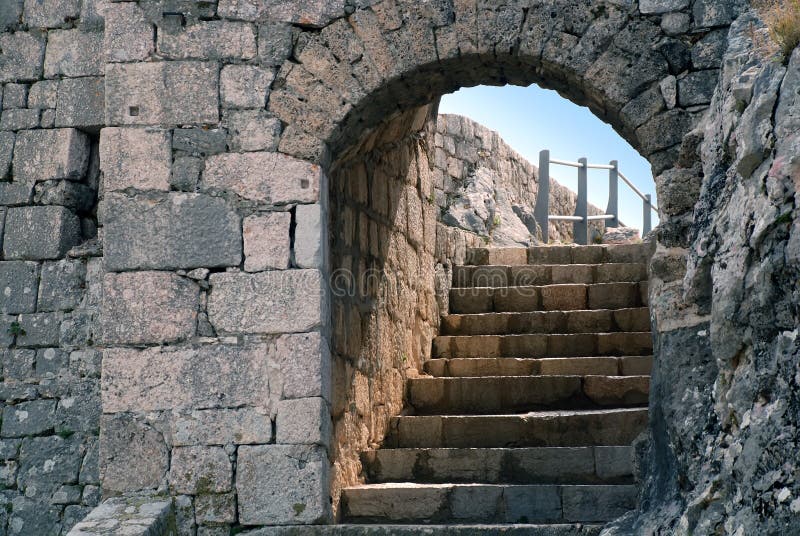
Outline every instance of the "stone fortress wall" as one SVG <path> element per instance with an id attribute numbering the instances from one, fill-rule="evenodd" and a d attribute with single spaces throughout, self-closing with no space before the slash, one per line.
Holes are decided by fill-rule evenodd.
<path id="1" fill-rule="evenodd" d="M 0 124 L 0 191 L 3 375 L 1 527 L 9 534 L 60 534 L 105 497 L 134 492 L 172 496 L 160 504 L 180 535 L 213 536 L 251 527 L 333 522 L 336 506 L 330 490 L 357 478 L 356 449 L 379 438 L 387 416 L 400 406 L 399 379 L 414 373 L 435 328 L 448 262 L 461 262 L 475 235 L 434 224 L 436 175 L 421 171 L 437 157 L 418 140 L 437 97 L 459 87 L 485 83 L 543 84 L 604 118 L 653 164 L 662 211 L 650 284 L 657 357 L 652 386 L 650 434 L 639 442 L 643 492 L 640 510 L 609 530 L 621 534 L 659 530 L 679 534 L 797 532 L 796 407 L 798 236 L 796 201 L 800 54 L 776 61 L 762 24 L 741 0 L 533 1 L 486 3 L 469 0 L 403 1 L 144 0 L 125 2 L 94 0 L 0 0 L 0 81 L 4 88 Z M 376 281 L 390 293 L 330 294 L 326 281 L 341 266 L 359 274 L 362 265 L 380 267 Z M 111 501 L 97 516 L 133 524 Z M 364 167 L 372 181 L 363 198 Z"/>

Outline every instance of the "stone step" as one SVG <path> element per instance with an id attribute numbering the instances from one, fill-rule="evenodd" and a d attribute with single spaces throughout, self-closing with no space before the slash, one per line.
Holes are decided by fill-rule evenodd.
<path id="1" fill-rule="evenodd" d="M 344 489 L 342 493 L 343 516 L 350 522 L 471 522 L 528 523 L 600 522 L 613 520 L 636 506 L 637 489 L 631 485 L 512 485 L 387 483 L 356 486 Z"/>
<path id="2" fill-rule="evenodd" d="M 554 333 L 589 333 L 622 331 L 623 332 L 643 332 L 651 330 L 649 310 L 645 307 L 611 310 L 606 309 L 566 311 L 542 311 L 518 313 L 488 313 L 467 315 L 455 314 L 443 317 L 440 331 L 444 335 L 468 335 Z"/>
<path id="3" fill-rule="evenodd" d="M 242 533 L 247 536 L 415 536 L 435 534 L 437 536 L 598 536 L 604 525 L 579 523 L 561 524 L 470 524 L 460 523 L 446 525 L 424 524 L 376 524 L 302 525 L 265 527 Z"/>
<path id="4" fill-rule="evenodd" d="M 449 378 L 411 378 L 407 380 L 409 404 L 413 407 L 417 415 L 478 414 L 499 414 L 551 409 L 586 409 L 604 407 L 642 406 L 647 404 L 649 395 L 649 376 L 643 376 L 509 376 L 503 377 Z"/>
<path id="5" fill-rule="evenodd" d="M 401 416 L 392 418 L 390 433 L 385 442 L 385 448 L 509 448 L 532 447 L 612 446 L 629 445 L 647 425 L 647 408 L 625 408 L 621 409 L 545 411 L 517 415 L 465 416 Z"/>
<path id="6" fill-rule="evenodd" d="M 621 357 L 582 357 L 534 359 L 524 358 L 471 358 L 431 359 L 425 363 L 425 372 L 436 377 L 467 377 L 500 376 L 551 375 L 584 375 L 627 376 L 650 375 L 652 367 L 652 356 L 623 356 Z"/>
<path id="7" fill-rule="evenodd" d="M 539 246 L 528 248 L 511 247 L 505 248 L 473 248 L 468 250 L 467 254 L 468 264 L 477 266 L 496 265 L 561 264 L 647 263 L 651 254 L 652 244 L 642 243 L 643 244 L 578 246 L 574 245 L 558 246 Z"/>
<path id="8" fill-rule="evenodd" d="M 361 457 L 369 482 L 378 483 L 412 481 L 422 483 L 561 484 L 622 483 L 633 483 L 633 449 L 629 446 L 607 446 L 603 447 L 551 447 L 510 449 L 506 448 L 420 449 L 383 449 L 364 452 Z"/>
<path id="9" fill-rule="evenodd" d="M 533 286 L 523 286 L 500 288 L 453 288 L 450 292 L 450 312 L 456 314 L 475 314 L 497 312 L 566 311 L 583 310 L 637 308 L 648 306 L 648 282 L 624 282 L 622 283 L 576 284 Z"/>
<path id="10" fill-rule="evenodd" d="M 615 333 L 500 335 L 442 336 L 436 337 L 433 342 L 432 358 L 474 358 L 512 357 L 529 358 L 651 355 L 653 348 L 651 332 L 619 332 Z"/>
<path id="11" fill-rule="evenodd" d="M 454 288 L 490 287 L 495 288 L 518 286 L 564 284 L 584 284 L 626 282 L 639 282 L 647 280 L 647 265 L 642 263 L 621 263 L 617 264 L 574 264 L 552 265 L 529 265 L 509 266 L 505 265 L 483 266 L 454 266 L 452 284 Z"/>

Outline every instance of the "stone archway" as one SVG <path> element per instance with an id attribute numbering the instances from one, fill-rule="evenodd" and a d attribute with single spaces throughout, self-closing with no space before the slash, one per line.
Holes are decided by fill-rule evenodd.
<path id="1" fill-rule="evenodd" d="M 797 507 L 787 461 L 797 418 L 784 416 L 781 399 L 795 403 L 790 365 L 797 353 L 791 327 L 798 317 L 792 296 L 797 267 L 796 182 L 796 77 L 779 62 L 768 63 L 748 41 L 750 23 L 761 33 L 744 0 L 520 1 L 447 0 L 356 2 L 337 0 L 178 2 L 175 10 L 144 0 L 109 5 L 105 13 L 104 124 L 100 137 L 103 194 L 98 219 L 103 246 L 103 297 L 98 350 L 103 351 L 100 474 L 106 495 L 138 491 L 167 492 L 176 497 L 179 521 L 189 527 L 300 525 L 331 522 L 330 484 L 353 473 L 329 474 L 337 437 L 331 430 L 331 347 L 337 352 L 336 319 L 329 314 L 328 213 L 345 220 L 343 200 L 360 198 L 345 189 L 329 199 L 345 175 L 360 182 L 359 161 L 390 158 L 385 168 L 405 197 L 405 217 L 422 215 L 422 236 L 407 224 L 384 256 L 396 264 L 436 252 L 429 245 L 431 217 L 410 198 L 411 175 L 424 169 L 425 152 L 412 135 L 424 127 L 431 103 L 444 92 L 478 84 L 542 84 L 593 110 L 654 164 L 664 211 L 652 273 L 657 345 L 664 364 L 656 370 L 650 437 L 643 442 L 645 488 L 641 512 L 620 530 L 713 531 L 731 519 L 747 530 L 786 530 Z M 41 8 L 59 15 L 37 24 L 34 11 L 9 22 L 17 32 L 0 35 L 6 61 L 0 64 L 2 81 L 27 83 L 48 77 L 43 37 L 18 21 L 29 19 L 32 26 L 73 24 L 76 6 Z M 409 336 L 384 340 L 424 349 L 433 305 L 402 326 Z M 427 270 L 395 296 L 398 302 L 423 286 L 422 301 L 434 299 L 435 271 Z M 344 398 L 359 410 L 358 384 Z M 764 304 L 778 304 L 781 314 L 770 316 Z M 744 451 L 751 459 L 725 466 Z M 386 395 L 396 401 L 401 394 L 387 387 Z M 14 167 L 12 184 L 23 178 Z M 771 281 L 761 290 L 754 281 Z"/>

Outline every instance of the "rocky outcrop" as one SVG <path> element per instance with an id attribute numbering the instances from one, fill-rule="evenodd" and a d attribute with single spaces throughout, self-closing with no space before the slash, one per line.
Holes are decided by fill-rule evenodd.
<path id="1" fill-rule="evenodd" d="M 515 151 L 495 132 L 465 117 L 455 115 L 443 114 L 438 116 L 432 135 L 433 166 L 435 201 L 440 210 L 439 218 L 444 224 L 479 235 L 486 244 L 498 246 L 533 245 L 540 242 L 541 232 L 535 221 L 533 212 L 538 192 L 538 169 Z M 573 215 L 576 204 L 577 194 L 553 181 L 550 190 L 551 214 Z M 553 223 L 549 229 L 550 241 L 572 242 L 572 225 L 568 223 Z M 602 236 L 603 223 L 592 224 L 596 236 Z M 590 205 L 589 214 L 602 214 L 599 208 Z"/>
<path id="2" fill-rule="evenodd" d="M 651 306 L 658 331 L 652 389 L 650 434 L 638 443 L 645 486 L 639 512 L 606 530 L 603 534 L 734 534 L 797 534 L 800 530 L 800 482 L 796 450 L 800 439 L 800 394 L 798 316 L 800 268 L 800 221 L 796 197 L 800 184 L 800 49 L 782 62 L 765 43 L 770 42 L 757 17 L 747 13 L 732 25 L 720 80 L 709 112 L 695 133 L 685 138 L 680 169 L 670 171 L 700 191 L 697 203 L 668 214 L 658 234 L 659 245 L 651 269 Z"/>

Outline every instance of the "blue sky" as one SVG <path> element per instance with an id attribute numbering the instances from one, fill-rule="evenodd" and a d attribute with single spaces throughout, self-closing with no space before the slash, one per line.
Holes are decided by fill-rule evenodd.
<path id="1" fill-rule="evenodd" d="M 618 160 L 621 171 L 644 193 L 649 193 L 657 205 L 654 183 L 649 163 L 608 125 L 597 118 L 586 108 L 578 106 L 561 97 L 555 92 L 535 86 L 521 87 L 511 85 L 502 87 L 481 86 L 463 89 L 442 98 L 439 112 L 464 115 L 498 132 L 508 144 L 532 163 L 538 166 L 539 152 L 544 149 L 551 150 L 551 158 L 573 161 L 585 156 L 593 164 L 607 164 L 612 160 Z M 642 228 L 642 201 L 624 183 L 619 182 L 621 220 L 628 225 Z M 589 170 L 589 202 L 602 208 L 606 207 L 608 196 L 608 171 Z M 551 165 L 551 175 L 562 184 L 573 190 L 577 189 L 577 169 Z M 658 217 L 653 212 L 653 225 L 657 225 Z"/>

